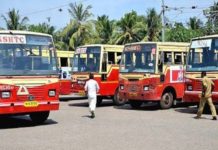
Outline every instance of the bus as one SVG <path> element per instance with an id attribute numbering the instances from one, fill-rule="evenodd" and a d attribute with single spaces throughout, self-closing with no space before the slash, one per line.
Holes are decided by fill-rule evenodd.
<path id="1" fill-rule="evenodd" d="M 56 57 L 56 52 L 54 46 L 53 39 L 51 35 L 32 32 L 23 31 L 7 30 L 1 30 L 0 33 L 0 115 L 29 115 L 31 120 L 35 123 L 42 123 L 48 118 L 50 111 L 59 109 L 59 86 L 58 71 Z"/>
<path id="2" fill-rule="evenodd" d="M 76 97 L 86 97 L 84 89 L 84 86 L 89 77 L 89 73 L 93 73 L 94 74 L 94 78 L 98 83 L 100 87 L 100 90 L 97 97 L 97 105 L 100 105 L 103 99 L 111 98 L 116 100 L 115 93 L 118 92 L 118 82 L 119 68 L 119 64 L 123 48 L 123 46 L 119 45 L 110 45 L 96 44 L 92 44 L 94 45 L 89 45 L 78 47 L 75 52 L 73 60 L 72 78 L 72 82 L 73 96 Z"/>
<path id="3" fill-rule="evenodd" d="M 57 50 L 57 56 L 59 67 L 58 65 L 59 69 L 60 87 L 61 85 L 60 89 L 59 98 L 62 99 L 66 98 L 70 98 L 70 96 L 72 92 L 72 82 L 71 78 L 72 68 L 72 62 L 74 54 L 74 51 L 69 51 Z"/>
<path id="4" fill-rule="evenodd" d="M 215 87 L 212 93 L 212 96 L 213 102 L 217 103 L 218 101 L 218 35 L 212 35 L 208 36 L 198 37 L 191 40 L 191 43 L 190 48 L 188 52 L 187 63 L 185 75 L 185 91 L 183 99 L 184 102 L 193 103 L 199 103 L 200 99 L 198 94 L 201 94 L 202 88 L 202 83 L 201 72 L 204 71 L 207 73 L 207 77 L 212 79 L 215 85 L 214 87 Z"/>
<path id="5" fill-rule="evenodd" d="M 158 102 L 162 109 L 167 109 L 171 107 L 177 100 L 181 100 L 184 92 L 184 82 L 183 78 L 184 66 L 186 55 L 188 49 L 189 43 L 160 42 L 139 42 L 137 43 L 125 44 L 121 59 L 120 67 L 119 84 L 118 100 L 120 101 L 120 104 L 124 104 L 127 100 L 133 108 L 138 108 L 145 102 Z"/>

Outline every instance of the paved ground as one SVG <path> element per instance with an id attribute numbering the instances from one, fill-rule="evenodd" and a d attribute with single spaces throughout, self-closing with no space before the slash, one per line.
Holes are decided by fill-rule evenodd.
<path id="1" fill-rule="evenodd" d="M 33 126 L 28 117 L 22 117 L 0 118 L 0 150 L 66 150 L 70 149 L 73 150 L 139 150 L 143 149 L 150 150 L 218 150 L 218 121 L 212 121 L 210 115 L 204 115 L 204 118 L 199 120 L 193 119 L 196 113 L 196 107 L 179 107 L 168 110 L 160 110 L 155 106 L 145 106 L 139 110 L 132 110 L 128 104 L 121 107 L 115 107 L 109 102 L 104 102 L 103 106 L 97 108 L 96 117 L 95 119 L 89 118 L 89 114 L 87 106 L 86 100 L 76 100 L 72 101 L 61 102 L 61 106 L 59 111 L 51 113 L 49 118 L 44 125 Z"/>

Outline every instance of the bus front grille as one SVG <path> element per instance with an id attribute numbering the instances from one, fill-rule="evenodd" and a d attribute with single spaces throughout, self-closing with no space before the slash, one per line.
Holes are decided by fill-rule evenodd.
<path id="1" fill-rule="evenodd" d="M 48 93 L 44 94 L 45 92 L 44 88 L 28 88 L 28 93 L 30 94 L 26 95 L 17 95 L 18 101 L 22 101 L 33 100 L 43 100 L 44 96 L 45 95 Z"/>

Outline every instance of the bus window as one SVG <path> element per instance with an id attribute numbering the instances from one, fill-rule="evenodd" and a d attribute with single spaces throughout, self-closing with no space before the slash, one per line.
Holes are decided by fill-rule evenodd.
<path id="1" fill-rule="evenodd" d="M 164 57 L 164 53 L 162 50 L 160 53 L 159 51 L 158 58 L 158 72 L 161 72 L 162 74 L 163 69 Z"/>
<path id="2" fill-rule="evenodd" d="M 102 66 L 102 72 L 107 72 L 107 53 L 103 53 Z"/>
<path id="3" fill-rule="evenodd" d="M 172 64 L 173 63 L 172 58 L 172 53 L 170 52 L 164 52 L 164 63 L 167 64 Z"/>
<path id="4" fill-rule="evenodd" d="M 115 64 L 115 53 L 113 52 L 108 52 L 108 63 L 111 64 Z"/>
<path id="5" fill-rule="evenodd" d="M 61 56 L 60 61 L 62 67 L 67 67 L 68 65 L 68 58 L 66 57 L 62 57 Z"/>
<path id="6" fill-rule="evenodd" d="M 182 64 L 182 53 L 176 52 L 174 54 L 174 58 L 175 64 Z"/>
<path id="7" fill-rule="evenodd" d="M 117 60 L 116 64 L 120 64 L 121 58 L 122 53 L 120 52 L 115 53 L 117 54 Z"/>

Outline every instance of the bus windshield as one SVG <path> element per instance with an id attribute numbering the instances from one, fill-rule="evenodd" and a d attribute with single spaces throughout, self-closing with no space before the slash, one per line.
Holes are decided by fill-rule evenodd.
<path id="1" fill-rule="evenodd" d="M 218 69 L 218 39 L 198 39 L 200 40 L 196 40 L 192 41 L 190 50 L 189 51 L 188 59 L 187 64 L 187 71 L 217 71 Z"/>
<path id="2" fill-rule="evenodd" d="M 136 45 L 126 45 L 123 52 L 120 65 L 120 72 L 124 72 L 122 73 L 129 72 L 133 72 L 154 73 L 155 67 L 155 61 L 156 45 L 154 44 L 140 44 Z"/>
<path id="3" fill-rule="evenodd" d="M 96 46 L 98 47 L 81 47 L 77 48 L 73 59 L 73 72 L 99 72 L 100 60 L 100 46 Z"/>
<path id="4" fill-rule="evenodd" d="M 20 34 L 16 35 L 12 34 L 7 34 L 3 33 L 5 34 L 0 34 L 0 75 L 44 75 L 57 74 L 57 66 L 55 57 L 55 53 L 52 38 L 49 36 L 45 36 L 25 34 Z"/>

